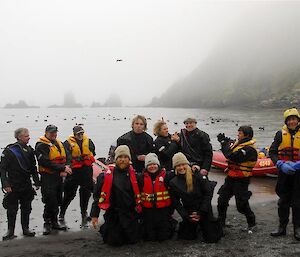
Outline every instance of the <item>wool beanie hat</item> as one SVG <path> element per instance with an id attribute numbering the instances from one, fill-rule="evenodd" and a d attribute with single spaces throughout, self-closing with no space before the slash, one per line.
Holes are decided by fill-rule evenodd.
<path id="1" fill-rule="evenodd" d="M 145 160 L 145 167 L 146 169 L 148 165 L 153 164 L 158 164 L 156 165 L 160 166 L 160 161 L 159 163 L 158 156 L 154 153 L 150 153 L 146 155 Z"/>
<path id="2" fill-rule="evenodd" d="M 189 164 L 189 162 L 184 154 L 180 152 L 179 152 L 175 154 L 172 159 L 173 168 L 174 168 L 179 165 L 182 164 Z"/>
<path id="3" fill-rule="evenodd" d="M 128 156 L 131 161 L 131 156 L 129 147 L 126 145 L 121 145 L 117 147 L 115 151 L 115 160 L 117 160 L 117 158 L 123 155 Z"/>

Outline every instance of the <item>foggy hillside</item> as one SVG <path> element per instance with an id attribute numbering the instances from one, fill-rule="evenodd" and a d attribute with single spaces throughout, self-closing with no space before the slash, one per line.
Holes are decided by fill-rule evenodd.
<path id="1" fill-rule="evenodd" d="M 206 60 L 199 65 L 193 72 L 175 83 L 159 98 L 153 98 L 151 106 L 182 107 L 218 107 L 241 106 L 261 106 L 274 107 L 295 105 L 300 104 L 300 10 L 291 5 L 276 5 L 271 8 L 260 9 L 244 17 L 227 32 L 216 45 Z"/>

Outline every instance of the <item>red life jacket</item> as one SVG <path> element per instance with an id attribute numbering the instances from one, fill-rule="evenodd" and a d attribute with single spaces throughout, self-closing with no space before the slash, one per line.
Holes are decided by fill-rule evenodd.
<path id="1" fill-rule="evenodd" d="M 148 172 L 145 172 L 143 177 L 144 179 L 144 184 L 143 189 L 141 193 L 141 199 L 143 207 L 148 208 L 152 208 L 156 206 L 157 208 L 161 208 L 168 207 L 171 205 L 171 201 L 169 193 L 164 181 L 166 174 L 166 173 L 165 169 L 162 169 L 155 179 L 155 181 L 153 182 Z"/>
<path id="2" fill-rule="evenodd" d="M 98 205 L 100 209 L 107 210 L 111 205 L 110 200 L 113 177 L 114 167 L 110 167 L 110 171 L 109 169 L 104 176 L 104 183 L 102 187 L 102 189 L 99 200 Z M 129 171 L 129 175 L 132 187 L 134 192 L 136 205 L 136 209 L 138 213 L 141 213 L 142 209 L 141 204 L 140 193 L 135 173 L 135 171 L 131 165 L 130 164 Z"/>

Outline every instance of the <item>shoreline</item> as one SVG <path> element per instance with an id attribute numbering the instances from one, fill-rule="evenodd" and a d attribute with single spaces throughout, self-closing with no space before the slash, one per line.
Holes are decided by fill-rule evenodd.
<path id="1" fill-rule="evenodd" d="M 227 220 L 233 226 L 226 229 L 226 235 L 217 244 L 205 244 L 199 240 L 191 241 L 177 240 L 176 236 L 171 240 L 163 242 L 140 242 L 134 245 L 126 245 L 119 247 L 112 247 L 104 244 L 100 235 L 96 230 L 89 228 L 78 231 L 61 232 L 48 236 L 39 236 L 36 238 L 31 238 L 15 239 L 10 241 L 0 242 L 1 252 L 1 256 L 5 257 L 12 256 L 46 256 L 99 256 L 103 254 L 106 256 L 194 256 L 210 256 L 214 257 L 219 256 L 264 256 L 269 257 L 290 256 L 300 256 L 300 242 L 295 240 L 293 236 L 293 228 L 291 222 L 288 226 L 287 235 L 279 238 L 273 238 L 269 235 L 271 231 L 277 228 L 278 224 L 277 209 L 277 202 L 273 200 L 271 201 L 256 203 L 251 206 L 257 217 L 257 231 L 250 234 L 241 230 L 246 226 L 245 217 L 237 212 L 235 205 L 230 205 L 228 209 L 228 216 Z M 216 206 L 214 205 L 214 212 L 216 215 Z"/>

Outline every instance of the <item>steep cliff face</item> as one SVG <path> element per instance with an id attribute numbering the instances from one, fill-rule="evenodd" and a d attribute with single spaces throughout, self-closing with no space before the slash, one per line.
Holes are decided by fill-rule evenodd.
<path id="1" fill-rule="evenodd" d="M 300 104 L 300 9 L 285 6 L 284 8 L 266 9 L 260 11 L 243 19 L 217 43 L 214 49 L 206 60 L 201 63 L 196 69 L 184 78 L 173 85 L 159 98 L 153 99 L 151 106 L 184 107 L 213 107 L 246 106 L 253 105 L 273 107 L 280 107 Z"/>

